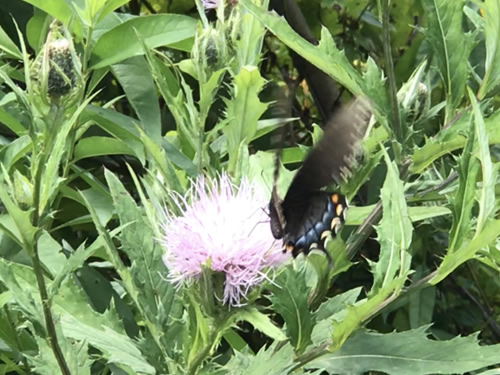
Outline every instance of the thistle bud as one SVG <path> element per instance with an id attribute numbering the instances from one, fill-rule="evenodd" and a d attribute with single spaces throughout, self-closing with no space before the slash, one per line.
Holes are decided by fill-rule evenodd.
<path id="1" fill-rule="evenodd" d="M 49 72 L 47 86 L 47 92 L 50 97 L 60 97 L 68 93 L 75 83 L 75 75 L 70 48 L 70 44 L 66 38 L 61 39 L 57 39 L 51 42 L 47 45 L 48 49 L 49 68 Z"/>
<path id="2" fill-rule="evenodd" d="M 203 29 L 197 34 L 194 47 L 192 53 L 192 58 L 193 62 L 197 68 L 198 74 L 198 78 L 202 81 L 208 80 L 212 73 L 224 67 L 226 63 L 226 56 L 225 37 L 223 33 L 214 28 L 210 27 L 206 29 Z"/>
<path id="3" fill-rule="evenodd" d="M 63 97 L 66 98 L 79 91 L 77 89 L 80 85 L 81 69 L 80 62 L 76 55 L 73 43 L 68 33 L 62 24 L 55 20 L 51 25 L 45 44 L 36 59 L 31 74 L 32 79 L 36 96 L 39 96 L 43 103 L 46 105 L 54 101 L 59 102 Z"/>

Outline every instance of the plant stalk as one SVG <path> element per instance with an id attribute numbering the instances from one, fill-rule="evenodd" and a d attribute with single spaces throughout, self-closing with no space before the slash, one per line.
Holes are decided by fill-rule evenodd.
<path id="1" fill-rule="evenodd" d="M 51 310 L 51 302 L 48 296 L 46 284 L 45 284 L 43 268 L 39 257 L 37 240 L 38 239 L 39 230 L 33 241 L 33 247 L 29 253 L 32 261 L 35 274 L 40 295 L 47 333 L 47 338 L 63 375 L 71 375 L 70 371 L 59 344 Z M 34 178 L 34 190 L 33 194 L 34 210 L 32 224 L 35 228 L 39 227 L 41 219 L 40 210 L 40 200 L 41 184 L 44 168 L 47 161 L 48 148 L 44 147 Z"/>
<path id="2" fill-rule="evenodd" d="M 392 129 L 395 135 L 396 141 L 402 145 L 404 142 L 404 135 L 399 112 L 399 108 L 397 96 L 397 90 L 392 54 L 390 35 L 390 10 L 389 6 L 390 0 L 382 0 L 382 13 L 383 35 L 383 45 L 385 64 L 385 70 L 389 85 L 388 90 L 391 108 L 391 113 L 392 117 L 391 121 Z M 396 146 L 393 141 L 393 145 L 396 161 L 399 165 L 400 157 L 400 153 L 395 146 Z"/>

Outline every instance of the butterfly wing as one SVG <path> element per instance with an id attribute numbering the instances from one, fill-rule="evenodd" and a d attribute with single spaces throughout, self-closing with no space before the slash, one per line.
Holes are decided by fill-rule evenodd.
<path id="1" fill-rule="evenodd" d="M 307 156 L 303 164 L 294 177 L 286 195 L 284 201 L 290 200 L 295 201 L 303 197 L 310 192 L 315 192 L 334 181 L 340 183 L 343 174 L 352 167 L 359 143 L 366 130 L 370 113 L 367 101 L 362 99 L 357 99 L 350 105 L 339 110 L 326 125 L 322 139 L 318 143 Z"/>
<path id="2" fill-rule="evenodd" d="M 276 190 L 276 183 L 279 165 L 279 158 L 276 162 L 272 196 L 269 206 L 272 233 L 276 239 L 283 238 L 284 250 L 291 252 L 295 258 L 301 251 L 307 255 L 314 248 L 322 250 L 328 255 L 324 249 L 325 239 L 338 231 L 344 220 L 344 211 L 347 205 L 344 197 L 339 194 L 326 192 L 319 190 L 334 180 L 340 183 L 343 173 L 351 168 L 357 148 L 358 143 L 365 131 L 369 116 L 369 111 L 367 101 L 357 99 L 348 107 L 340 110 L 326 126 L 323 137 L 307 156 L 302 166 L 295 175 L 283 201 L 279 200 Z"/>

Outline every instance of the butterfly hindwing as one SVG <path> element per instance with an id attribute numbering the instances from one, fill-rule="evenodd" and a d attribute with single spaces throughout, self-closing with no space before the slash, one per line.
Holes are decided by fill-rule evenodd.
<path id="1" fill-rule="evenodd" d="M 310 194 L 299 201 L 293 202 L 284 202 L 282 206 L 286 223 L 284 231 L 284 235 L 283 239 L 285 250 L 290 251 L 294 257 L 302 252 L 307 255 L 311 250 L 316 249 L 321 250 L 325 252 L 325 242 L 328 237 L 335 236 L 344 220 L 344 213 L 347 205 L 345 199 L 340 194 L 320 191 Z"/>

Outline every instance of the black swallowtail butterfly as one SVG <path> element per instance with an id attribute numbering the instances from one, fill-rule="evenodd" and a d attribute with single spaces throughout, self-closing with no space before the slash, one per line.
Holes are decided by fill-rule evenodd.
<path id="1" fill-rule="evenodd" d="M 291 252 L 294 258 L 302 252 L 306 255 L 315 248 L 324 252 L 331 264 L 331 259 L 324 247 L 326 239 L 331 235 L 335 235 L 342 225 L 347 204 L 345 197 L 338 193 L 320 190 L 333 181 L 340 182 L 341 178 L 349 174 L 349 169 L 354 162 L 357 146 L 364 133 L 370 113 L 366 101 L 357 99 L 348 107 L 340 109 L 327 124 L 322 138 L 307 156 L 303 164 L 294 177 L 283 200 L 278 197 L 276 185 L 279 168 L 279 156 L 276 157 L 272 195 L 269 205 L 269 212 L 272 235 L 277 239 L 283 239 L 283 252 Z"/>

